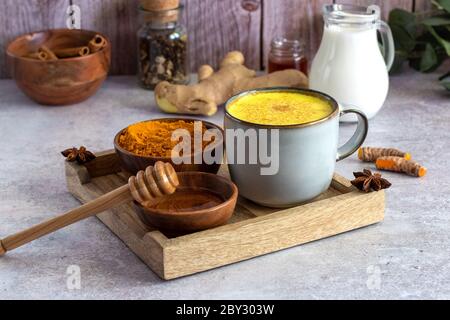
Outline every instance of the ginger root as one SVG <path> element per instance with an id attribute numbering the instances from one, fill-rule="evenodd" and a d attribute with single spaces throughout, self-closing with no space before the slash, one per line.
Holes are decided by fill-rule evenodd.
<path id="1" fill-rule="evenodd" d="M 199 70 L 199 83 L 190 86 L 182 85 L 175 85 L 165 81 L 159 83 L 155 89 L 155 100 L 160 109 L 166 112 L 171 113 L 198 114 L 211 116 L 217 112 L 218 106 L 234 95 L 242 91 L 259 88 L 280 86 L 304 88 L 308 86 L 308 79 L 302 72 L 292 69 L 280 71 L 257 77 L 255 71 L 244 67 L 244 57 L 242 52 L 234 51 L 227 54 L 222 62 L 219 70 L 215 72 L 211 66 L 206 65 L 201 66 Z"/>
<path id="2" fill-rule="evenodd" d="M 365 147 L 361 147 L 358 151 L 358 158 L 363 161 L 368 162 L 372 162 L 376 161 L 377 158 L 387 156 L 392 156 L 401 157 L 407 160 L 411 160 L 411 155 L 408 153 L 399 150 L 394 148 L 383 148 Z"/>
<path id="3" fill-rule="evenodd" d="M 409 175 L 417 177 L 421 177 L 425 175 L 427 171 L 427 169 L 414 161 L 408 160 L 402 157 L 392 156 L 383 156 L 385 157 L 380 157 L 376 159 L 376 165 L 377 169 L 405 173 Z"/>

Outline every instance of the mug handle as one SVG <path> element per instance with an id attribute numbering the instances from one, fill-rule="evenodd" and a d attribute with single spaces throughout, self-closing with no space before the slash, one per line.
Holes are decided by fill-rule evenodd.
<path id="1" fill-rule="evenodd" d="M 348 109 L 340 111 L 340 116 L 349 113 L 355 113 L 357 117 L 358 121 L 356 131 L 348 141 L 342 146 L 338 148 L 336 160 L 337 161 L 343 160 L 355 152 L 363 143 L 367 135 L 368 131 L 368 119 L 364 113 L 356 109 Z"/>

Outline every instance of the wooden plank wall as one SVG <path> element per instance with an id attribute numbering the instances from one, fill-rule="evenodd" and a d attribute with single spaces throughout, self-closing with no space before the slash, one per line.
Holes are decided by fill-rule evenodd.
<path id="1" fill-rule="evenodd" d="M 327 4 L 332 4 L 333 0 L 319 0 L 309 1 L 287 0 L 280 1 L 272 0 L 266 0 L 264 3 L 263 26 L 263 47 L 262 51 L 264 56 L 261 67 L 264 68 L 267 63 L 267 58 L 272 38 L 279 36 L 291 38 L 298 38 L 304 40 L 306 53 L 310 61 L 317 50 L 321 40 L 323 28 L 322 7 Z"/>
<path id="2" fill-rule="evenodd" d="M 317 50 L 321 37 L 323 25 L 321 11 L 323 4 L 336 3 L 353 3 L 362 5 L 377 4 L 381 7 L 383 19 L 387 19 L 388 14 L 391 9 L 398 7 L 411 11 L 422 11 L 430 9 L 431 0 L 273 0 L 184 0 L 185 8 L 183 15 L 183 20 L 188 29 L 190 40 L 190 63 L 192 71 L 196 70 L 200 64 L 209 63 L 216 67 L 224 54 L 231 50 L 240 50 L 244 52 L 248 66 L 257 69 L 265 68 L 271 38 L 278 35 L 301 38 L 305 42 L 307 55 L 311 59 Z M 111 74 L 134 74 L 136 70 L 136 32 L 138 28 L 137 7 L 140 0 L 0 0 L 0 79 L 9 75 L 5 52 L 7 43 L 20 34 L 50 28 L 66 28 L 66 10 L 70 2 L 81 7 L 81 28 L 97 30 L 109 36 L 113 45 L 113 60 Z"/>
<path id="3" fill-rule="evenodd" d="M 217 1 L 203 0 L 185 0 L 185 10 L 184 19 L 190 38 L 190 49 L 191 67 L 194 72 L 202 64 L 210 64 L 216 67 L 225 53 L 234 50 L 240 50 L 244 52 L 249 66 L 258 69 L 260 68 L 260 49 L 261 35 L 260 31 L 261 21 L 261 8 L 259 0 L 254 2 L 249 11 L 243 9 L 241 0 L 221 0 Z"/>

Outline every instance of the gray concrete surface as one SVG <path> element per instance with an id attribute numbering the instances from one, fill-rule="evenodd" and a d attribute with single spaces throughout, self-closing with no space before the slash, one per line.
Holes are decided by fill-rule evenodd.
<path id="1" fill-rule="evenodd" d="M 450 298 L 450 176 L 448 172 L 450 155 L 450 94 L 441 89 L 436 82 L 437 74 L 423 75 L 409 71 L 391 79 L 391 89 L 387 102 L 377 117 L 371 121 L 366 145 L 393 146 L 408 151 L 430 170 L 423 180 L 392 173 L 384 174 L 394 185 L 387 191 L 387 207 L 385 221 L 377 225 L 221 268 L 168 282 L 162 281 L 150 270 L 117 238 L 95 218 L 91 218 L 41 239 L 0 258 L 0 300 L 17 298 L 72 299 L 177 299 L 185 298 L 244 299 L 360 298 L 364 299 L 397 298 Z M 81 104 L 68 107 L 52 108 L 35 105 L 19 92 L 12 81 L 0 80 L 0 238 L 72 208 L 80 204 L 66 191 L 63 168 L 64 162 L 59 152 L 66 147 L 83 144 L 94 150 L 111 148 L 113 136 L 118 130 L 135 121 L 162 116 L 153 103 L 151 93 L 138 88 L 133 77 L 111 77 L 96 96 Z M 367 166 L 357 160 L 355 155 L 337 165 L 337 172 L 351 178 L 351 172 Z M 67 268 L 72 265 L 80 266 L 81 274 L 81 290 L 69 290 Z M 343 139 L 353 131 L 353 125 L 342 126 Z M 223 118 L 220 112 L 211 119 L 220 124 Z"/>

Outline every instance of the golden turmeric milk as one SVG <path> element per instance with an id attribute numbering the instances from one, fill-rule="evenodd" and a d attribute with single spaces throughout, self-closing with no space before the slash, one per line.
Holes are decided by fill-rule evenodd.
<path id="1" fill-rule="evenodd" d="M 252 123 L 267 125 L 296 125 L 318 120 L 326 117 L 332 113 L 333 109 L 330 103 L 325 100 L 318 97 L 308 95 L 295 92 L 283 91 L 274 91 L 272 92 L 257 92 L 240 97 L 231 103 L 228 108 L 228 112 L 233 116 L 238 119 Z"/>

